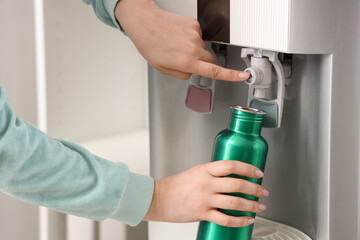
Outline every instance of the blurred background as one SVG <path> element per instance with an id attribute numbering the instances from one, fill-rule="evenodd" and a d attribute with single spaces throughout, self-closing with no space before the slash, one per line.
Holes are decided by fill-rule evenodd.
<path id="1" fill-rule="evenodd" d="M 93 153 L 113 161 L 121 161 L 127 163 L 132 172 L 149 175 L 149 165 L 147 73 L 147 65 L 128 38 L 119 31 L 103 24 L 95 15 L 91 6 L 86 5 L 80 0 L 45 0 L 42 7 L 42 1 L 8 0 L 0 0 L 0 84 L 5 87 L 9 104 L 13 107 L 18 116 L 38 126 L 52 137 L 69 140 L 84 146 Z M 33 240 L 37 239 L 88 240 L 117 239 L 146 239 L 147 226 L 143 224 L 136 228 L 130 228 L 121 223 L 109 220 L 99 223 L 73 216 L 68 216 L 43 209 L 14 199 L 4 194 L 0 194 L 0 239 L 18 240 L 22 239 Z M 133 149 L 130 143 L 135 141 L 142 149 Z M 43 6 L 44 19 L 35 12 L 39 12 Z"/>

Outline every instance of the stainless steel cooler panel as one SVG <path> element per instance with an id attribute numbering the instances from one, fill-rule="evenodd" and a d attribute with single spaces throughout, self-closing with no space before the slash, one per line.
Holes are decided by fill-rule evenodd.
<path id="1" fill-rule="evenodd" d="M 330 83 L 321 69 L 330 67 L 330 55 L 293 55 L 293 75 L 292 80 L 286 91 L 284 107 L 283 123 L 281 129 L 263 129 L 263 135 L 269 143 L 269 153 L 265 173 L 264 185 L 269 189 L 271 194 L 269 198 L 263 201 L 268 207 L 266 212 L 259 215 L 300 229 L 315 239 L 316 235 L 328 232 L 326 221 L 328 217 L 328 189 L 323 187 L 329 184 L 329 175 L 328 136 L 330 113 L 329 109 Z M 229 105 L 246 105 L 248 87 L 243 83 L 235 83 L 220 81 L 216 83 L 214 112 L 209 115 L 190 111 L 183 106 L 186 92 L 186 82 L 159 74 L 156 70 L 150 67 L 149 71 L 150 111 L 151 173 L 153 177 L 160 178 L 183 171 L 201 163 L 210 162 L 214 138 L 219 131 L 227 126 L 229 110 Z M 244 69 L 244 63 L 240 58 L 240 48 L 229 46 L 228 51 L 228 63 L 230 68 Z"/>

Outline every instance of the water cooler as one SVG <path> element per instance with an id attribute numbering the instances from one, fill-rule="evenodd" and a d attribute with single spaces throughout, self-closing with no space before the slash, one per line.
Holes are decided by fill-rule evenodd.
<path id="1" fill-rule="evenodd" d="M 229 105 L 250 105 L 266 109 L 270 115 L 270 124 L 261 132 L 269 144 L 269 152 L 263 185 L 270 190 L 270 197 L 260 200 L 267 205 L 267 210 L 259 215 L 254 232 L 254 239 L 282 239 L 286 240 L 303 239 L 321 240 L 360 239 L 359 228 L 360 221 L 359 158 L 359 104 L 360 5 L 359 1 L 311 0 L 194 0 L 173 1 L 157 0 L 159 6 L 168 11 L 197 18 L 202 26 L 204 39 L 208 41 L 207 46 L 216 54 L 219 65 L 240 70 L 248 68 L 256 78 L 246 83 L 227 82 L 193 76 L 188 82 L 162 75 L 150 66 L 149 71 L 151 175 L 157 179 L 183 171 L 196 165 L 210 161 L 213 143 L 216 134 L 227 125 Z M 149 222 L 149 240 L 173 240 L 196 239 L 197 223 L 181 224 Z M 205 105 L 199 106 L 196 101 L 191 100 L 191 91 L 195 89 L 200 93 L 207 91 Z M 265 65 L 258 65 L 259 61 L 265 61 Z"/>

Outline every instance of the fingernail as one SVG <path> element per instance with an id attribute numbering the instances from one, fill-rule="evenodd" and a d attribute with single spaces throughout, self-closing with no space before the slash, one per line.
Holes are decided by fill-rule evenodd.
<path id="1" fill-rule="evenodd" d="M 265 197 L 269 196 L 269 191 L 265 189 L 262 190 L 262 195 Z"/>
<path id="2" fill-rule="evenodd" d="M 250 73 L 246 72 L 240 72 L 239 75 L 240 79 L 245 79 L 246 80 L 250 78 Z"/>
<path id="3" fill-rule="evenodd" d="M 259 177 L 263 177 L 264 175 L 264 173 L 262 171 L 258 170 L 256 170 L 255 173 L 256 176 Z"/>
<path id="4" fill-rule="evenodd" d="M 267 207 L 263 204 L 259 204 L 259 207 L 258 205 L 259 210 L 264 211 L 266 208 Z"/>
<path id="5" fill-rule="evenodd" d="M 248 218 L 248 223 L 251 224 L 252 224 L 256 221 L 255 220 L 254 218 L 250 218 L 249 220 Z"/>

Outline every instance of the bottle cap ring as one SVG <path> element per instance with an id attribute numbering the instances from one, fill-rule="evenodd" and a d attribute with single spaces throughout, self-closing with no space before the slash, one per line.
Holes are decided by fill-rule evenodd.
<path id="1" fill-rule="evenodd" d="M 260 114 L 265 115 L 266 113 L 264 111 L 254 108 L 239 106 L 232 106 L 231 104 L 230 108 L 233 109 L 245 112 L 256 114 Z"/>

